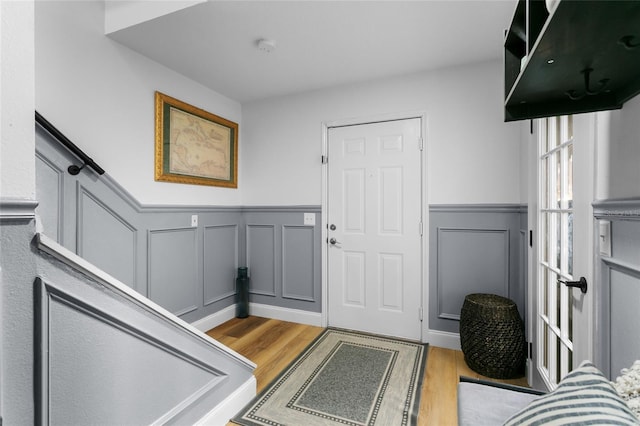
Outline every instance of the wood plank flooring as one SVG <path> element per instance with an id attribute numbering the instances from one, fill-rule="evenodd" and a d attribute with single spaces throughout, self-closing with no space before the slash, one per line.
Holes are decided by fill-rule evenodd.
<path id="1" fill-rule="evenodd" d="M 255 371 L 258 393 L 266 386 L 322 332 L 324 328 L 251 316 L 245 319 L 233 319 L 211 330 L 207 334 L 256 363 L 257 367 Z M 456 399 L 458 379 L 460 375 L 526 386 L 526 379 L 496 380 L 482 376 L 472 370 L 466 365 L 462 352 L 443 348 L 435 347 L 430 345 L 428 355 L 418 421 L 419 425 L 435 425 L 440 426 L 457 425 L 457 406 Z"/>

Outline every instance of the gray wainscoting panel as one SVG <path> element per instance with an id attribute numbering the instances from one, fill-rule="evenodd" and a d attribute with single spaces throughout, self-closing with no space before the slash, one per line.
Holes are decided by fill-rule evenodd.
<path id="1" fill-rule="evenodd" d="M 41 153 L 36 153 L 36 182 L 37 194 L 39 205 L 36 211 L 40 217 L 42 227 L 47 230 L 49 236 L 61 244 L 62 238 L 63 221 L 64 179 L 64 172 L 54 163 L 46 158 Z"/>
<path id="2" fill-rule="evenodd" d="M 640 346 L 637 327 L 640 322 L 640 311 L 637 307 L 640 303 L 640 199 L 628 199 L 624 200 L 607 200 L 594 203 L 595 230 L 594 237 L 594 244 L 597 261 L 596 266 L 598 272 L 594 283 L 590 283 L 589 291 L 595 292 L 593 296 L 597 302 L 597 338 L 596 354 L 598 365 L 602 365 L 602 371 L 614 380 L 619 374 L 622 368 L 628 368 L 639 358 Z M 611 233 L 611 257 L 600 252 L 599 221 L 610 221 Z"/>
<path id="3" fill-rule="evenodd" d="M 123 315 L 123 309 L 108 298 L 97 297 L 87 302 L 55 286 L 38 280 L 40 345 L 43 350 L 38 354 L 40 369 L 41 424 L 150 424 L 157 421 L 169 421 L 176 414 L 173 409 L 220 385 L 226 378 L 220 371 L 168 344 L 149 335 L 140 325 L 141 318 L 134 314 Z"/>
<path id="4" fill-rule="evenodd" d="M 238 266 L 248 266 L 251 279 L 251 302 L 316 312 L 321 312 L 320 206 L 267 206 L 253 207 L 196 205 L 192 206 L 142 205 L 106 173 L 100 176 L 85 168 L 76 177 L 67 173 L 67 167 L 78 162 L 47 132 L 36 124 L 37 171 L 37 194 L 43 198 L 39 211 L 44 234 L 54 239 L 71 251 L 79 254 L 106 272 L 190 322 L 204 318 L 232 305 L 235 300 L 235 277 Z M 316 225 L 302 229 L 304 213 L 316 214 Z M 192 215 L 198 215 L 198 227 L 189 228 Z"/>
<path id="5" fill-rule="evenodd" d="M 196 233 L 196 228 L 151 230 L 148 237 L 149 243 L 148 257 L 149 271 L 149 298 L 174 314 L 179 316 L 197 309 L 198 303 L 197 286 L 198 288 Z"/>
<path id="6" fill-rule="evenodd" d="M 510 287 L 510 294 L 513 300 L 519 301 L 522 303 L 519 307 L 521 316 L 526 320 L 528 317 L 528 294 L 527 290 L 528 286 L 528 256 L 530 245 L 529 237 L 530 233 L 528 226 L 528 206 L 520 206 L 519 217 L 520 241 L 518 245 L 520 249 L 518 258 L 519 260 L 517 267 L 518 275 L 518 285 Z M 530 342 L 532 340 L 526 334 L 527 341 Z M 525 333 L 527 333 L 528 328 L 525 326 Z"/>
<path id="7" fill-rule="evenodd" d="M 0 379 L 1 413 L 4 425 L 31 425 L 35 424 L 34 413 L 34 349 L 35 345 L 34 328 L 34 309 L 33 282 L 37 273 L 37 264 L 32 260 L 35 256 L 32 244 L 35 232 L 35 209 L 37 204 L 34 200 L 0 198 L 0 332 L 2 349 L 0 353 Z"/>
<path id="8" fill-rule="evenodd" d="M 78 182 L 77 193 L 78 206 L 77 235 L 77 253 L 81 256 L 95 265 L 106 271 L 119 280 L 133 288 L 136 288 L 137 244 L 137 229 L 108 206 L 103 203 L 86 188 Z"/>
<path id="9" fill-rule="evenodd" d="M 314 230 L 313 226 L 301 226 L 285 225 L 282 229 L 282 268 L 283 272 L 282 293 L 283 298 L 315 302 L 317 297 L 314 293 L 314 271 L 316 267 L 314 263 L 316 257 L 314 254 L 315 249 L 314 238 Z"/>
<path id="10" fill-rule="evenodd" d="M 317 206 L 275 206 L 273 207 L 243 207 L 243 218 L 246 224 L 246 251 L 252 290 L 250 296 L 250 302 L 313 312 L 321 312 L 321 241 L 320 218 L 321 208 Z M 304 220 L 305 212 L 315 215 L 315 225 L 305 225 Z M 259 275 L 254 275 L 257 267 Z"/>
<path id="11" fill-rule="evenodd" d="M 525 225 L 525 229 L 521 229 L 519 234 L 520 238 L 518 260 L 518 282 L 523 284 L 522 286 L 518 286 L 512 289 L 511 294 L 514 300 L 522 300 L 523 302 L 522 311 L 521 309 L 520 313 L 524 320 L 528 318 L 528 294 L 526 290 L 528 283 L 528 254 L 529 240 L 528 236 L 529 234 Z M 529 337 L 527 334 L 527 328 L 525 328 L 525 337 Z M 527 339 L 526 342 L 531 342 L 531 339 Z"/>
<path id="12" fill-rule="evenodd" d="M 36 424 L 123 424 L 193 424 L 219 404 L 251 377 L 253 366 L 246 361 L 202 334 L 149 305 L 145 299 L 112 283 L 100 274 L 87 276 L 83 265 L 61 253 L 56 254 L 55 249 L 39 237 L 35 245 L 46 252 L 32 251 L 32 261 L 38 264 L 38 273 L 33 288 L 31 304 L 34 308 L 34 320 L 24 324 L 30 329 L 36 324 L 32 339 L 35 357 L 35 392 Z"/>
<path id="13" fill-rule="evenodd" d="M 216 302 L 235 295 L 235 278 L 238 265 L 238 225 L 235 224 L 231 225 L 224 225 L 208 226 L 204 227 L 204 245 L 203 252 L 204 260 L 203 264 L 204 268 L 204 305 L 207 306 Z"/>
<path id="14" fill-rule="evenodd" d="M 521 228 L 524 215 L 526 220 L 526 207 L 507 204 L 493 205 L 430 205 L 429 222 L 429 329 L 453 333 L 458 333 L 460 311 L 466 295 L 473 293 L 490 293 L 510 298 L 516 302 L 520 315 L 524 316 L 525 296 L 525 274 L 521 273 L 520 268 L 527 267 L 523 263 L 523 245 Z"/>
<path id="15" fill-rule="evenodd" d="M 475 292 L 501 295 L 506 297 L 508 293 L 509 279 L 509 229 L 471 229 L 438 228 L 437 270 L 438 318 L 459 320 L 463 300 L 471 288 Z"/>
<path id="16" fill-rule="evenodd" d="M 639 358 L 640 350 L 640 340 L 638 336 L 638 324 L 640 324 L 640 315 L 638 311 L 640 300 L 640 270 L 633 273 L 619 270 L 614 267 L 610 272 L 610 301 L 609 305 L 610 315 L 610 364 L 612 380 L 620 373 L 621 369 L 628 368 Z"/>
<path id="17" fill-rule="evenodd" d="M 247 261 L 247 265 L 249 269 L 250 283 L 250 294 L 276 297 L 276 263 L 275 254 L 276 250 L 275 239 L 275 225 L 263 225 L 247 224 L 246 239 Z"/>

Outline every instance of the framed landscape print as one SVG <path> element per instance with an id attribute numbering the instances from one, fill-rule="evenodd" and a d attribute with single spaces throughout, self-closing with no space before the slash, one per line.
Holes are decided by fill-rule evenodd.
<path id="1" fill-rule="evenodd" d="M 155 180 L 160 181 L 237 188 L 238 124 L 156 91 L 155 96 Z"/>

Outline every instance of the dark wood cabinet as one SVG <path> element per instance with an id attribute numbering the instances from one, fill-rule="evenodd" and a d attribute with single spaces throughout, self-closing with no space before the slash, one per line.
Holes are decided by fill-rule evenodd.
<path id="1" fill-rule="evenodd" d="M 607 1 L 603 0 L 560 0 L 548 9 L 543 0 L 519 0 L 510 27 L 505 33 L 504 54 L 505 105 L 505 121 L 510 121 L 621 108 L 626 101 L 640 93 L 640 0 Z"/>

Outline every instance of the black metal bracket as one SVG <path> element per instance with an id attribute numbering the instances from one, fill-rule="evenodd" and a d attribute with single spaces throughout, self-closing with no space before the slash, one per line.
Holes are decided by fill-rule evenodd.
<path id="1" fill-rule="evenodd" d="M 580 289 L 583 294 L 587 294 L 587 288 L 588 288 L 586 279 L 582 276 L 579 281 L 567 281 L 558 279 L 558 283 L 560 283 L 564 284 L 568 287 L 575 287 Z"/>
<path id="2" fill-rule="evenodd" d="M 603 79 L 599 81 L 599 87 L 593 91 L 590 87 L 590 75 L 594 70 L 591 68 L 586 68 L 580 72 L 584 75 L 585 91 L 581 94 L 577 94 L 576 90 L 570 90 L 564 93 L 572 100 L 580 100 L 587 96 L 592 96 L 597 95 L 605 91 L 610 79 Z"/>
<path id="3" fill-rule="evenodd" d="M 82 166 L 72 165 L 69 166 L 67 170 L 68 170 L 68 173 L 75 176 L 76 175 L 86 166 L 86 164 L 82 164 Z"/>

